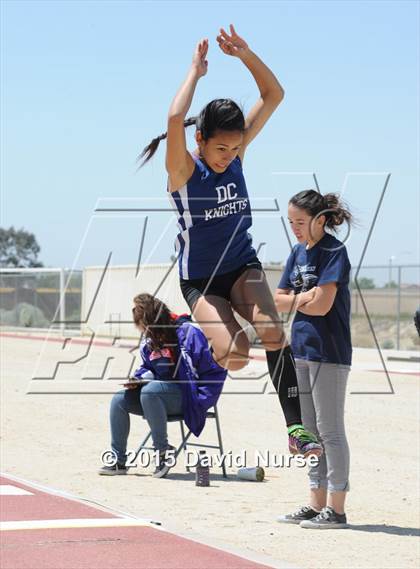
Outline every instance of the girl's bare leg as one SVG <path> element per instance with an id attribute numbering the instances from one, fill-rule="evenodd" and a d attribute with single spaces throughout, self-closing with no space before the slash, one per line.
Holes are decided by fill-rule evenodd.
<path id="1" fill-rule="evenodd" d="M 212 295 L 207 295 L 199 298 L 193 308 L 193 314 L 195 319 L 199 324 L 211 344 L 214 351 L 214 358 L 219 365 L 233 371 L 241 369 L 247 365 L 250 345 L 246 334 L 237 321 L 232 310 L 230 303 L 223 298 Z"/>
<path id="2" fill-rule="evenodd" d="M 276 307 L 264 273 L 257 269 L 249 269 L 241 275 L 232 288 L 231 294 L 232 306 L 240 315 L 253 325 L 266 350 L 271 351 L 278 350 L 288 345 Z"/>

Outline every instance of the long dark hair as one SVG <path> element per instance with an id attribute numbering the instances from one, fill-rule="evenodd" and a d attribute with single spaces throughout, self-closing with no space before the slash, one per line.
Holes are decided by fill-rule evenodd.
<path id="1" fill-rule="evenodd" d="M 135 305 L 132 310 L 134 323 L 137 325 L 141 324 L 145 329 L 145 336 L 149 339 L 151 350 L 160 350 L 164 348 L 170 349 L 174 358 L 177 352 L 178 338 L 176 332 L 176 325 L 169 309 L 166 304 L 154 296 L 147 293 L 142 293 L 134 297 L 133 301 Z"/>
<path id="2" fill-rule="evenodd" d="M 341 225 L 345 222 L 352 224 L 354 220 L 352 215 L 347 206 L 340 198 L 337 194 L 333 193 L 322 195 L 315 190 L 311 189 L 302 191 L 294 195 L 289 201 L 290 204 L 307 212 L 310 216 L 314 217 L 325 216 L 325 226 L 335 231 L 337 226 Z"/>
<path id="3" fill-rule="evenodd" d="M 217 130 L 230 131 L 238 131 L 243 132 L 245 129 L 245 120 L 243 112 L 236 102 L 230 99 L 215 99 L 210 102 L 203 108 L 198 116 L 187 118 L 184 122 L 184 128 L 192 125 L 196 125 L 196 130 L 201 132 L 202 138 L 206 141 L 213 136 Z M 163 133 L 152 140 L 148 146 L 146 146 L 138 157 L 137 162 L 142 161 L 139 167 L 141 167 L 153 157 L 161 141 L 167 138 L 167 133 Z"/>

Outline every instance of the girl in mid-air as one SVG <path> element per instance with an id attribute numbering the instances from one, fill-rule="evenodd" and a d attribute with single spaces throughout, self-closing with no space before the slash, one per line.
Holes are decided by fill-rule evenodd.
<path id="1" fill-rule="evenodd" d="M 283 89 L 272 72 L 248 46 L 231 25 L 229 34 L 222 28 L 217 40 L 222 53 L 239 59 L 252 75 L 261 95 L 246 118 L 237 104 L 229 99 L 216 99 L 207 104 L 198 116 L 186 118 L 198 82 L 207 72 L 208 39 L 204 39 L 198 43 L 188 75 L 172 102 L 169 111 L 167 133 L 157 137 L 145 148 L 140 156 L 144 164 L 153 156 L 161 140 L 167 138 L 166 167 L 168 174 L 168 195 L 178 218 L 179 233 L 176 239 L 181 291 L 195 318 L 211 343 L 214 358 L 218 364 L 230 370 L 239 370 L 248 363 L 250 344 L 246 333 L 235 317 L 234 310 L 254 327 L 265 348 L 270 376 L 277 391 L 287 424 L 289 437 L 289 449 L 293 453 L 321 455 L 323 449 L 314 436 L 303 428 L 302 423 L 294 362 L 261 264 L 252 245 L 252 239 L 248 231 L 252 224 L 251 208 L 242 168 L 245 152 L 249 144 L 260 132 L 283 98 Z M 195 125 L 196 150 L 190 153 L 186 146 L 185 127 Z"/>
<path id="2" fill-rule="evenodd" d="M 345 222 L 351 222 L 352 216 L 335 194 L 320 195 L 316 190 L 307 190 L 294 195 L 289 202 L 288 215 L 290 224 L 298 242 L 289 256 L 275 299 L 279 311 L 288 313 L 292 310 L 297 310 L 292 326 L 292 349 L 295 358 L 304 426 L 317 434 L 324 447 L 324 454 L 309 471 L 310 489 L 310 504 L 293 513 L 278 517 L 279 522 L 299 524 L 306 528 L 326 529 L 347 527 L 346 516 L 344 510 L 345 497 L 349 487 L 349 450 L 344 427 L 344 408 L 346 388 L 351 363 L 352 351 L 350 328 L 350 293 L 349 288 L 350 264 L 344 244 L 328 232 Z"/>

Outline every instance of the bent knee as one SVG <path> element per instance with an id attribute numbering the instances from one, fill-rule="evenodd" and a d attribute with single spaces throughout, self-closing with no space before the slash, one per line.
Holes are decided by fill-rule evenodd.
<path id="1" fill-rule="evenodd" d="M 282 324 L 279 320 L 272 318 L 268 315 L 259 315 L 255 321 L 254 326 L 257 334 L 266 349 L 273 350 L 279 349 L 288 344 Z"/>
<path id="2" fill-rule="evenodd" d="M 111 400 L 111 406 L 121 405 L 125 398 L 125 390 L 121 390 L 121 391 L 116 392 L 113 396 Z"/>
<path id="3" fill-rule="evenodd" d="M 126 411 L 127 411 L 129 404 L 127 399 L 126 398 L 126 392 L 125 390 L 115 393 L 113 396 L 110 403 L 110 413 L 114 413 L 121 410 Z"/>
<path id="4" fill-rule="evenodd" d="M 218 364 L 222 367 L 229 370 L 230 371 L 237 371 L 243 369 L 249 362 L 249 358 L 244 359 L 246 358 L 239 359 L 235 358 L 236 357 L 231 355 L 224 358 L 222 358 Z"/>
<path id="5" fill-rule="evenodd" d="M 261 326 L 256 327 L 257 334 L 261 341 L 265 349 L 269 351 L 273 351 L 281 349 L 288 345 L 288 342 L 282 326 L 275 323 L 270 323 L 265 326 Z"/>
<path id="6" fill-rule="evenodd" d="M 154 380 L 142 386 L 140 394 L 140 398 L 142 399 L 146 396 L 154 396 L 159 395 L 162 391 L 162 389 L 161 382 L 157 380 Z"/>
<path id="7" fill-rule="evenodd" d="M 222 351 L 214 350 L 214 358 L 217 363 L 222 367 L 231 371 L 237 371 L 244 368 L 249 362 L 249 347 L 248 349 L 239 351 L 240 350 L 231 350 L 227 352 L 224 350 Z"/>

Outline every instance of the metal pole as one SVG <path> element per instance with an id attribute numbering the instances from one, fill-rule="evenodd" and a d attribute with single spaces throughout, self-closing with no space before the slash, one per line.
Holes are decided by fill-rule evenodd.
<path id="1" fill-rule="evenodd" d="M 400 350 L 400 330 L 401 308 L 401 279 L 402 267 L 398 265 L 398 283 L 397 304 L 397 343 L 396 341 L 397 350 Z"/>
<path id="2" fill-rule="evenodd" d="M 19 326 L 19 321 L 17 308 L 18 302 L 18 278 L 20 278 L 16 275 L 14 278 L 15 294 L 15 303 L 14 303 L 16 318 L 16 325 Z"/>
<path id="3" fill-rule="evenodd" d="M 64 335 L 65 329 L 65 293 L 64 289 L 65 285 L 64 279 L 65 281 L 65 275 L 64 270 L 62 267 L 60 270 L 60 287 L 59 298 L 60 312 L 59 310 L 60 318 L 60 330 L 63 335 Z"/>

